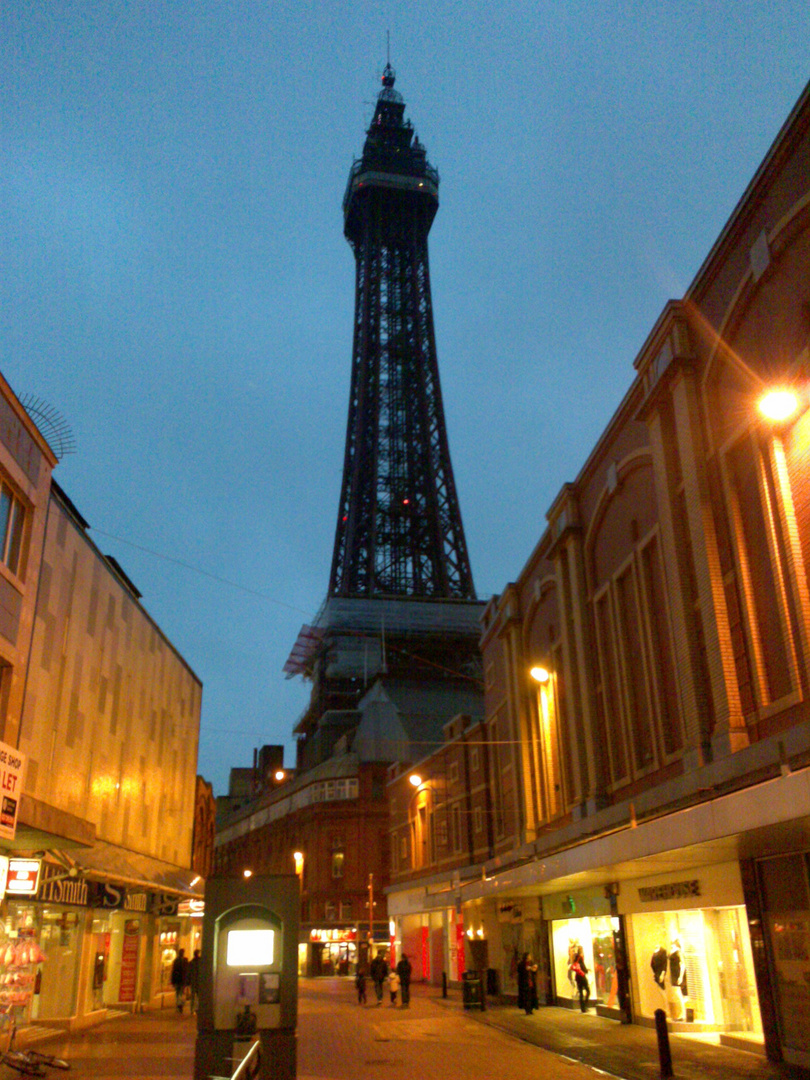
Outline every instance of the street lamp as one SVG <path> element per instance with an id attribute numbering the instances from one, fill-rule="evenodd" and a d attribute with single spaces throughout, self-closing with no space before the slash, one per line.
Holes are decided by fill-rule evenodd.
<path id="1" fill-rule="evenodd" d="M 529 673 L 533 680 L 541 684 L 549 683 L 550 678 L 550 673 L 544 666 L 535 666 L 531 668 Z"/>
<path id="2" fill-rule="evenodd" d="M 758 408 L 763 417 L 773 423 L 783 423 L 793 418 L 800 408 L 800 396 L 793 390 L 786 387 L 776 387 L 768 390 L 760 398 L 758 402 Z"/>

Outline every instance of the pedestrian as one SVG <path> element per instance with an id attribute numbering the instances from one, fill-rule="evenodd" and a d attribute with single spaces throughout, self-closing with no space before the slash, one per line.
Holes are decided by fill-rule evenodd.
<path id="1" fill-rule="evenodd" d="M 397 1002 L 397 997 L 400 985 L 400 981 L 396 969 L 391 969 L 391 970 L 388 976 L 388 985 L 390 996 L 390 1001 L 392 1006 L 396 1006 Z"/>
<path id="2" fill-rule="evenodd" d="M 186 986 L 188 985 L 188 974 L 189 962 L 185 955 L 183 947 L 178 950 L 175 960 L 172 965 L 170 977 L 171 984 L 175 990 L 177 1011 L 182 1014 L 183 1012 Z"/>
<path id="3" fill-rule="evenodd" d="M 524 1007 L 526 1015 L 532 1015 L 533 1012 L 539 1005 L 537 990 L 537 977 L 538 965 L 535 963 L 531 954 L 525 954 L 525 970 L 526 974 L 525 989 Z"/>
<path id="4" fill-rule="evenodd" d="M 528 982 L 527 961 L 530 955 L 525 951 L 517 965 L 518 1008 L 527 1010 L 527 994 Z"/>
<path id="5" fill-rule="evenodd" d="M 358 1004 L 365 1005 L 367 1000 L 366 995 L 366 975 L 365 968 L 361 965 L 359 965 L 356 972 L 355 982 L 358 998 Z"/>
<path id="6" fill-rule="evenodd" d="M 583 950 L 581 946 L 577 951 L 573 960 L 572 967 L 580 1002 L 580 1008 L 583 1013 L 587 1012 L 590 993 L 589 981 L 587 977 L 588 973 L 588 969 L 585 963 Z"/>
<path id="7" fill-rule="evenodd" d="M 388 976 L 388 965 L 380 950 L 372 961 L 370 967 L 370 974 L 375 990 L 378 1006 L 382 1004 L 383 990 L 383 986 Z"/>
<path id="8" fill-rule="evenodd" d="M 190 995 L 189 1001 L 190 1005 L 190 1013 L 196 1014 L 199 1002 L 200 955 L 200 949 L 195 949 L 191 960 L 188 966 L 187 978 Z"/>
<path id="9" fill-rule="evenodd" d="M 410 986 L 412 966 L 406 954 L 403 952 L 401 958 L 396 967 L 396 970 L 399 977 L 401 994 L 401 1002 L 403 1007 L 408 1007 L 410 1000 Z"/>

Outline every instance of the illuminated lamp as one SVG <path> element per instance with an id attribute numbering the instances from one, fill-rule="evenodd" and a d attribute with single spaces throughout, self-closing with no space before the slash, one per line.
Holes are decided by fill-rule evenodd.
<path id="1" fill-rule="evenodd" d="M 550 678 L 550 674 L 548 670 L 541 666 L 537 666 L 530 669 L 530 676 L 537 682 L 543 684 L 548 682 Z"/>
<path id="2" fill-rule="evenodd" d="M 414 787 L 418 788 L 422 783 L 422 779 L 420 775 L 416 774 L 411 774 L 409 777 L 409 781 Z"/>
<path id="3" fill-rule="evenodd" d="M 769 390 L 759 399 L 758 406 L 760 413 L 768 420 L 774 423 L 782 423 L 792 418 L 798 412 L 800 405 L 799 395 L 791 389 L 782 387 Z"/>

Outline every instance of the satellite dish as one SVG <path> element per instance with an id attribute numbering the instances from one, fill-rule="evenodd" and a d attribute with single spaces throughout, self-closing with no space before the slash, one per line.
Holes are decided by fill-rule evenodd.
<path id="1" fill-rule="evenodd" d="M 35 395 L 29 394 L 19 399 L 21 404 L 40 431 L 53 451 L 57 459 L 61 461 L 65 455 L 75 453 L 77 448 L 75 439 L 71 426 L 57 409 Z"/>

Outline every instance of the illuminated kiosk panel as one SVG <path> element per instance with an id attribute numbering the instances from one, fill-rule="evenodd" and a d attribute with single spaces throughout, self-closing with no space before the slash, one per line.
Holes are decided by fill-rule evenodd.
<path id="1" fill-rule="evenodd" d="M 220 1030 L 234 1030 L 237 1017 L 247 1005 L 256 1016 L 258 1029 L 278 1028 L 281 1022 L 280 993 L 283 951 L 282 929 L 280 923 L 274 925 L 268 912 L 268 918 L 261 918 L 254 915 L 237 919 L 219 930 L 217 943 L 214 1006 L 214 1027 Z"/>
<path id="2" fill-rule="evenodd" d="M 274 945 L 275 931 L 263 929 L 250 929 L 248 930 L 231 930 L 227 932 L 227 941 L 226 962 L 229 967 L 257 966 L 265 966 L 272 965 L 274 956 Z"/>

